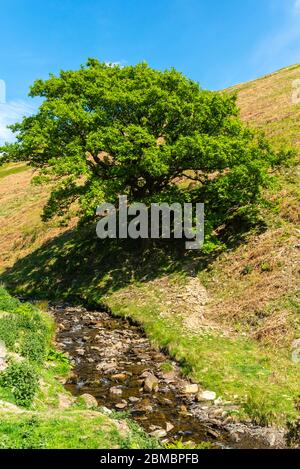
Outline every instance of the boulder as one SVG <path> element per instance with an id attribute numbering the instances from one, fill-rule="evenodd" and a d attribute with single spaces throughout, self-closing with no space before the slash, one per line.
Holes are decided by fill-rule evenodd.
<path id="1" fill-rule="evenodd" d="M 156 376 L 152 374 L 148 374 L 144 382 L 144 390 L 147 392 L 157 392 L 158 388 L 159 381 L 156 377 Z"/>
<path id="2" fill-rule="evenodd" d="M 87 407 L 88 408 L 97 407 L 98 405 L 98 403 L 95 397 L 90 394 L 86 393 L 80 396 L 80 398 L 84 400 L 85 404 Z"/>
<path id="3" fill-rule="evenodd" d="M 197 394 L 199 390 L 198 385 L 196 384 L 186 384 L 183 388 L 183 393 L 186 394 Z"/>
<path id="4" fill-rule="evenodd" d="M 58 395 L 58 401 L 59 399 L 58 405 L 59 409 L 63 410 L 68 408 L 72 406 L 75 400 L 75 399 L 72 395 L 66 394 L 62 394 L 62 393 Z"/>

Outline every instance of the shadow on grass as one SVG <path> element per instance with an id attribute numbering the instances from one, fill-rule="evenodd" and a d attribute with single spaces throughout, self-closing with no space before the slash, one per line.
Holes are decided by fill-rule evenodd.
<path id="1" fill-rule="evenodd" d="M 145 282 L 166 274 L 187 269 L 191 264 L 190 253 L 184 250 L 184 243 L 168 243 L 139 240 L 101 240 L 96 237 L 94 225 L 67 232 L 49 241 L 33 252 L 16 262 L 12 268 L 6 270 L 0 277 L 0 281 L 4 282 L 11 293 L 35 298 L 64 299 L 78 301 L 89 298 L 98 299 L 107 292 L 117 290 L 133 282 Z"/>
<path id="2" fill-rule="evenodd" d="M 94 223 L 67 232 L 49 241 L 33 252 L 16 262 L 12 268 L 8 269 L 1 275 L 0 279 L 12 294 L 39 299 L 66 300 L 74 302 L 86 302 L 90 304 L 101 302 L 101 297 L 109 291 L 115 291 L 133 283 L 150 281 L 168 274 L 176 273 L 187 273 L 193 275 L 213 262 L 220 253 L 219 249 L 208 255 L 204 255 L 201 251 L 186 251 L 184 240 L 101 240 L 96 237 Z M 243 242 L 243 238 L 239 236 L 236 244 Z"/>

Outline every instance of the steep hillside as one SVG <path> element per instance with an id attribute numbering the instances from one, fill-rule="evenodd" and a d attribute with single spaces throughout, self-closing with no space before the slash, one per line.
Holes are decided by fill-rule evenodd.
<path id="1" fill-rule="evenodd" d="M 300 210 L 300 192 L 299 188 L 300 174 L 298 165 L 276 175 L 273 186 L 266 195 L 268 203 L 261 211 L 266 228 L 262 233 L 255 233 L 248 238 L 248 242 L 229 252 L 224 253 L 210 268 L 208 272 L 202 273 L 211 294 L 207 314 L 248 333 L 257 339 L 268 341 L 273 344 L 292 347 L 293 340 L 299 336 L 299 272 L 300 246 L 299 242 Z M 285 144 L 294 146 L 300 150 L 300 103 L 293 103 L 292 97 L 294 81 L 300 78 L 300 65 L 294 65 L 249 83 L 242 84 L 228 91 L 237 93 L 242 118 L 251 126 L 263 130 L 276 146 Z"/>
<path id="2" fill-rule="evenodd" d="M 300 368 L 292 359 L 296 339 L 300 339 L 299 284 L 299 166 L 278 173 L 266 195 L 267 202 L 261 206 L 261 228 L 252 231 L 239 243 L 235 243 L 225 251 L 218 251 L 208 256 L 191 254 L 159 245 L 152 247 L 128 243 L 118 244 L 101 242 L 95 238 L 94 227 L 79 232 L 74 230 L 75 220 L 66 220 L 63 227 L 55 221 L 47 225 L 41 223 L 39 215 L 47 195 L 47 189 L 30 185 L 30 171 L 7 174 L 0 179 L 1 260 L 2 278 L 11 291 L 25 295 L 73 300 L 84 299 L 89 303 L 106 303 L 115 314 L 130 316 L 142 323 L 151 339 L 169 350 L 181 363 L 185 372 L 207 389 L 213 390 L 221 397 L 235 402 L 238 406 L 237 415 L 250 417 L 258 423 L 278 422 L 283 424 L 298 413 Z M 300 118 L 300 103 L 292 104 L 292 81 L 300 77 L 300 64 L 229 90 L 237 92 L 242 117 L 249 125 L 263 129 L 276 145 L 294 144 L 300 148 L 298 125 Z"/>
<path id="3" fill-rule="evenodd" d="M 296 94 L 295 90 L 300 88 L 300 81 L 298 84 L 294 81 L 300 80 L 300 64 L 296 64 L 283 69 L 253 81 L 239 85 L 229 90 L 238 93 L 238 104 L 241 110 L 241 115 L 243 119 L 251 125 L 264 130 L 273 143 L 278 146 L 284 143 L 290 145 L 291 143 L 295 145 L 300 149 L 300 134 L 299 130 L 300 118 L 300 93 Z M 293 100 L 294 92 L 298 103 Z"/>

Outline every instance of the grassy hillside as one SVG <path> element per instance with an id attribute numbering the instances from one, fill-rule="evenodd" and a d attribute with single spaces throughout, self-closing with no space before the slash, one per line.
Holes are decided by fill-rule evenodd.
<path id="1" fill-rule="evenodd" d="M 295 64 L 253 81 L 239 85 L 227 91 L 238 92 L 238 104 L 241 110 L 241 116 L 243 120 L 254 126 L 263 130 L 277 147 L 284 143 L 288 145 L 293 144 L 300 148 L 299 122 L 300 120 L 300 103 L 296 104 L 292 101 L 293 86 L 293 82 L 300 78 L 300 64 Z"/>
<path id="2" fill-rule="evenodd" d="M 266 201 L 261 208 L 261 225 L 223 250 L 219 250 L 207 255 L 187 253 L 179 245 L 174 249 L 162 243 L 150 244 L 102 242 L 95 237 L 94 227 L 86 227 L 79 232 L 74 227 L 76 220 L 54 221 L 43 226 L 38 217 L 49 190 L 30 186 L 30 171 L 4 175 L 0 180 L 2 279 L 12 291 L 42 298 L 54 297 L 108 304 L 115 314 L 131 316 L 141 322 L 154 342 L 165 347 L 182 363 L 183 369 L 203 386 L 240 405 L 240 415 L 261 423 L 276 422 L 282 424 L 298 414 L 300 369 L 291 359 L 294 339 L 300 338 L 299 285 L 299 168 L 295 167 L 275 175 L 273 184 L 266 194 Z M 300 66 L 294 66 L 235 88 L 243 119 L 251 125 L 263 129 L 277 146 L 285 142 L 300 146 L 298 134 L 298 121 L 300 117 L 300 104 L 291 103 L 292 81 L 300 76 Z"/>
<path id="3" fill-rule="evenodd" d="M 266 194 L 267 203 L 262 209 L 262 216 L 267 228 L 261 233 L 255 233 L 248 238 L 247 242 L 232 251 L 224 253 L 201 277 L 211 293 L 211 299 L 207 309 L 207 315 L 232 325 L 261 341 L 266 341 L 280 347 L 291 346 L 293 339 L 299 337 L 299 274 L 300 246 L 299 242 L 300 210 L 300 169 L 299 164 L 294 167 L 277 174 L 273 184 Z M 251 126 L 263 130 L 276 147 L 285 144 L 292 145 L 300 151 L 300 103 L 293 104 L 292 99 L 293 81 L 300 77 L 300 64 L 284 69 L 254 81 L 240 85 L 228 91 L 237 93 L 242 118 Z"/>

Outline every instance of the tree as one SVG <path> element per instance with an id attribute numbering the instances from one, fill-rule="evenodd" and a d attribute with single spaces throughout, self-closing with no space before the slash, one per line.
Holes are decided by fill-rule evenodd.
<path id="1" fill-rule="evenodd" d="M 126 67 L 112 66 L 90 58 L 86 65 L 75 71 L 62 71 L 59 76 L 50 75 L 49 79 L 36 81 L 29 92 L 32 97 L 40 96 L 44 99 L 37 113 L 12 126 L 17 138 L 16 142 L 2 148 L 3 158 L 14 160 L 24 160 L 40 171 L 40 182 L 55 181 L 55 186 L 43 213 L 45 218 L 66 213 L 71 203 L 77 201 L 82 218 L 94 216 L 96 207 L 101 201 L 114 202 L 119 194 L 126 194 L 130 201 L 156 202 L 161 201 L 198 201 L 206 203 L 206 216 L 211 230 L 223 223 L 228 217 L 256 204 L 263 186 L 266 182 L 268 169 L 277 164 L 283 156 L 283 152 L 275 153 L 265 139 L 242 124 L 239 118 L 235 95 L 202 90 L 199 85 L 173 69 L 165 71 L 152 70 L 146 63 Z"/>

